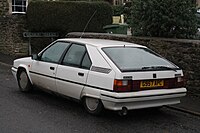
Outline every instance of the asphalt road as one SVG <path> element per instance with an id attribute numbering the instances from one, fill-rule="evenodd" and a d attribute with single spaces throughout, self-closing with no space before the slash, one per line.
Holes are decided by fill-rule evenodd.
<path id="1" fill-rule="evenodd" d="M 98 117 L 92 116 L 86 113 L 83 108 L 79 103 L 72 101 L 43 92 L 39 90 L 35 90 L 30 93 L 21 93 L 18 89 L 18 87 L 12 75 L 9 67 L 0 64 L 0 133 L 75 133 L 130 133 L 188 133 L 200 133 L 200 117 L 199 117 L 169 109 L 164 107 L 158 111 L 150 109 L 146 109 L 140 110 L 130 111 L 128 115 L 124 117 L 119 116 L 118 114 L 111 111 L 106 111 L 103 115 Z"/>

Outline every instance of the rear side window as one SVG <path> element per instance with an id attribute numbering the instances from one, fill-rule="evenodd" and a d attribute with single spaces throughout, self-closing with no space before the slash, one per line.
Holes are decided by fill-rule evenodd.
<path id="1" fill-rule="evenodd" d="M 82 64 L 82 68 L 89 69 L 90 69 L 92 63 L 91 63 L 88 53 L 86 53 L 83 59 Z"/>
<path id="2" fill-rule="evenodd" d="M 78 67 L 86 69 L 89 69 L 92 63 L 91 62 L 85 46 L 84 45 L 76 44 L 72 44 L 72 45 L 67 52 L 63 60 L 62 64 L 64 65 Z"/>
<path id="3" fill-rule="evenodd" d="M 156 66 L 164 66 L 166 67 L 173 68 L 177 68 L 176 66 L 162 57 L 157 54 L 146 48 L 132 47 L 109 47 L 107 48 L 103 48 L 103 50 L 106 54 L 116 65 L 121 71 L 129 71 L 140 70 L 144 70 L 144 68 L 156 68 Z M 160 68 L 162 67 L 158 67 Z"/>

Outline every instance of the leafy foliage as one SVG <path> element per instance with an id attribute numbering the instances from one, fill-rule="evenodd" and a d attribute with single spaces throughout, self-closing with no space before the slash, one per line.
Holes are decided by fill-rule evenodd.
<path id="1" fill-rule="evenodd" d="M 112 6 L 113 12 L 114 17 L 115 16 L 119 16 L 119 15 L 123 14 L 124 10 L 124 7 L 122 5 L 118 5 L 116 6 Z"/>
<path id="2" fill-rule="evenodd" d="M 38 2 L 31 2 L 28 7 L 27 10 L 27 18 L 29 31 L 46 32 L 58 32 L 63 36 L 70 32 L 82 32 L 83 30 L 90 18 L 94 13 L 96 10 L 96 13 L 92 19 L 91 20 L 87 28 L 86 27 L 86 31 L 93 32 L 103 32 L 103 26 L 107 25 L 112 23 L 112 9 L 111 7 L 108 3 L 102 2 L 58 2 L 36 1 Z"/>
<path id="3" fill-rule="evenodd" d="M 126 4 L 124 6 L 124 12 L 123 10 L 125 17 L 125 22 L 128 24 L 132 23 L 131 22 L 131 8 L 132 2 L 126 2 Z"/>
<path id="4" fill-rule="evenodd" d="M 132 24 L 133 34 L 135 35 L 144 36 L 165 37 L 187 38 L 193 38 L 197 31 L 197 18 L 195 14 L 197 10 L 195 1 L 189 0 L 133 0 L 132 3 L 131 11 L 132 19 Z"/>

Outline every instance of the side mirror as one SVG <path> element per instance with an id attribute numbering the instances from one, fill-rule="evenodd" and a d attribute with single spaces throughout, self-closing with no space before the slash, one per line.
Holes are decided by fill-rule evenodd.
<path id="1" fill-rule="evenodd" d="M 31 58 L 34 60 L 39 60 L 39 56 L 37 54 L 33 54 L 32 56 L 31 54 Z"/>

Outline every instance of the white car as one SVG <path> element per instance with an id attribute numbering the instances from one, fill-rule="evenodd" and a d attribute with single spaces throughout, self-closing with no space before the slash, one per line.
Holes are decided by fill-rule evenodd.
<path id="1" fill-rule="evenodd" d="M 126 42 L 100 39 L 87 39 L 74 38 L 70 39 L 59 39 L 49 45 L 37 55 L 33 55 L 32 57 L 23 58 L 15 60 L 12 68 L 12 72 L 18 83 L 19 88 L 23 93 L 31 90 L 32 86 L 37 86 L 78 100 L 82 102 L 87 111 L 92 114 L 100 114 L 104 108 L 109 110 L 120 111 L 124 114 L 129 110 L 153 107 L 161 107 L 164 105 L 168 105 L 180 103 L 180 98 L 186 95 L 186 89 L 184 86 L 183 73 L 181 69 L 177 66 L 144 46 Z"/>

